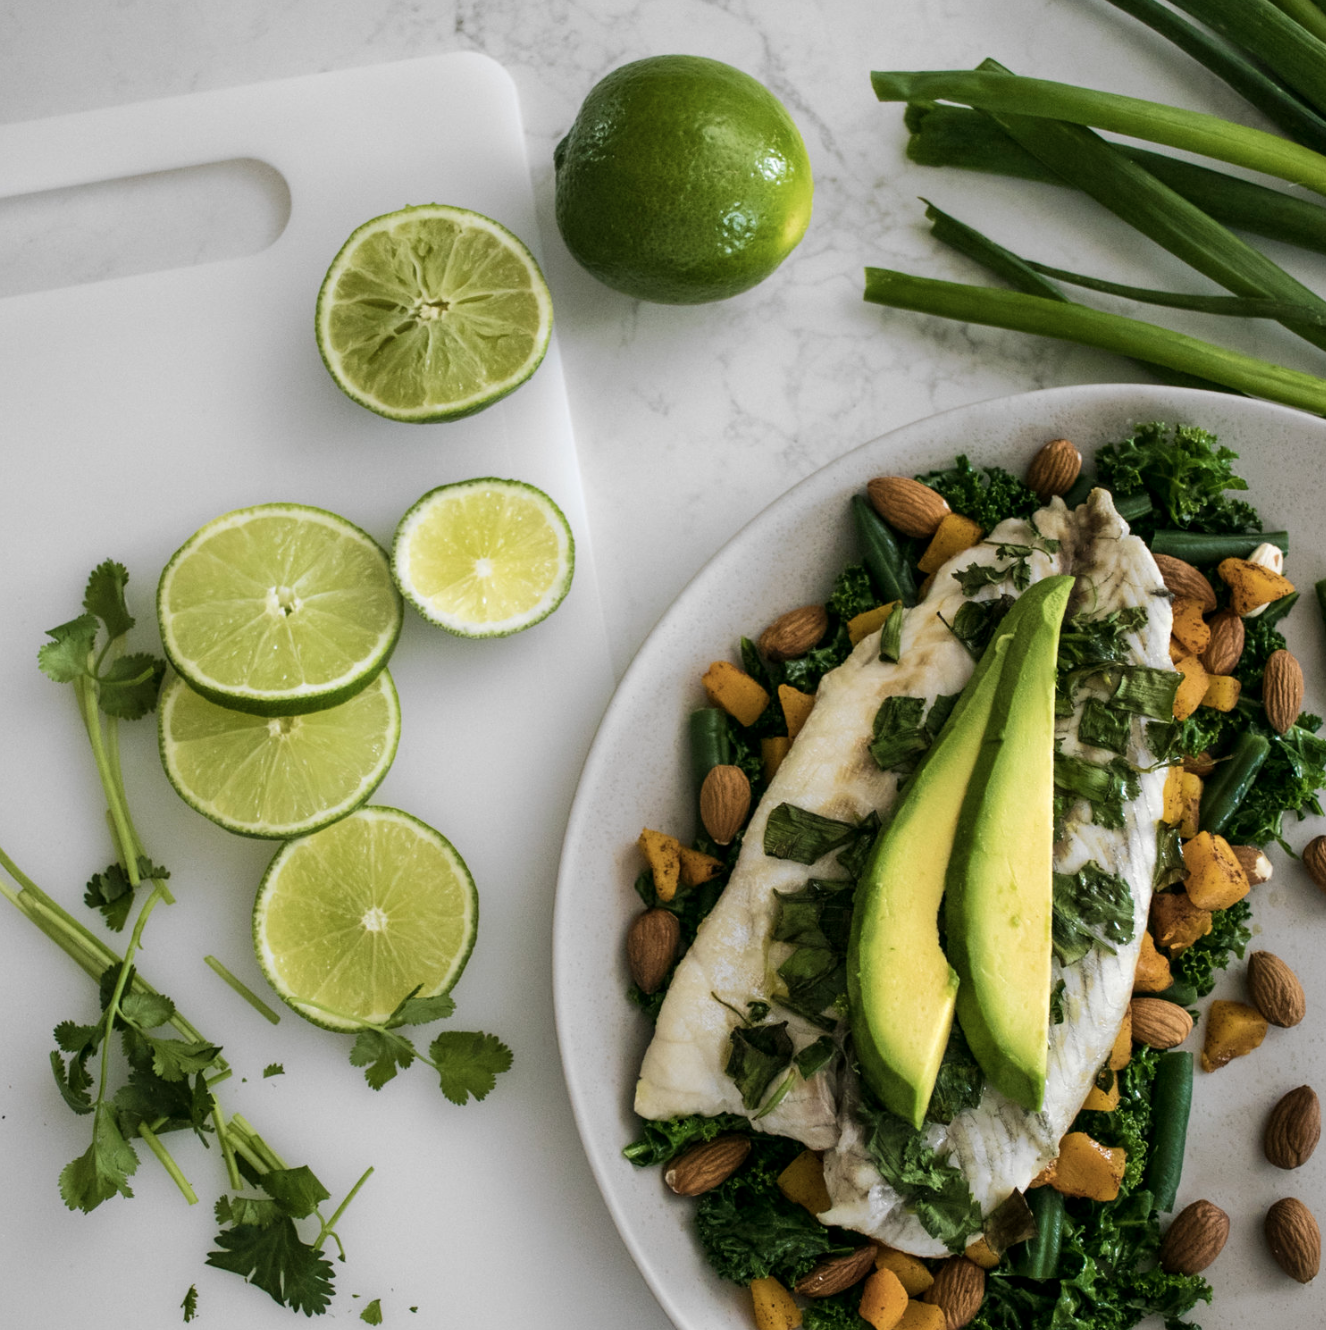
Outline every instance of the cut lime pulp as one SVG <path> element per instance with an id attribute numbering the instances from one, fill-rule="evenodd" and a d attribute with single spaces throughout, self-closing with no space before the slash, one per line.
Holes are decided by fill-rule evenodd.
<path id="1" fill-rule="evenodd" d="M 206 524 L 177 551 L 163 572 L 158 589 L 158 618 L 164 650 L 178 674 L 196 691 L 217 705 L 265 716 L 303 714 L 343 703 L 369 684 L 386 663 L 400 632 L 403 609 L 385 552 L 362 530 L 335 514 L 298 504 L 274 503 L 237 510 Z"/>
<path id="2" fill-rule="evenodd" d="M 292 1008 L 315 1023 L 340 1031 L 385 1022 L 402 1000 L 417 988 L 420 998 L 446 993 L 458 980 L 475 942 L 478 919 L 477 891 L 465 863 L 445 837 L 417 819 L 391 807 L 366 806 L 313 834 L 287 842 L 273 859 L 263 879 L 254 908 L 253 929 L 256 958 L 273 988 Z"/>
<path id="3" fill-rule="evenodd" d="M 564 514 L 545 493 L 521 481 L 482 478 L 439 487 L 424 495 L 400 520 L 393 547 L 392 572 L 403 595 L 428 620 L 453 633 L 474 638 L 508 635 L 536 624 L 556 609 L 568 591 L 574 571 L 574 540 Z"/>
<path id="4" fill-rule="evenodd" d="M 509 393 L 531 376 L 546 352 L 552 328 L 552 299 L 536 261 L 522 242 L 494 220 L 462 208 L 433 204 L 407 208 L 369 220 L 350 236 L 328 270 L 317 299 L 316 340 L 325 365 L 338 386 L 356 402 L 385 417 L 406 422 L 445 421 L 472 414 Z"/>
<path id="5" fill-rule="evenodd" d="M 176 792 L 194 809 L 226 829 L 242 835 L 284 839 L 310 833 L 350 813 L 370 796 L 391 766 L 400 737 L 400 709 L 395 687 L 385 669 L 363 690 L 339 706 L 300 716 L 261 717 L 215 705 L 174 676 L 163 689 L 158 708 L 158 735 L 163 767 Z"/>

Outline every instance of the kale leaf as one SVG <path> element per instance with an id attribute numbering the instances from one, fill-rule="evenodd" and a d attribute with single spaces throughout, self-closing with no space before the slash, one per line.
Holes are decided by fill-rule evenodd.
<path id="1" fill-rule="evenodd" d="M 952 468 L 915 477 L 941 494 L 954 512 L 973 520 L 987 533 L 1008 517 L 1025 517 L 1035 512 L 1040 505 L 1034 492 L 1015 476 L 1000 467 L 973 467 L 966 455 L 959 455 Z"/>
<path id="2" fill-rule="evenodd" d="M 1241 958 L 1251 937 L 1251 931 L 1247 925 L 1251 915 L 1251 907 L 1246 899 L 1214 913 L 1212 931 L 1178 954 L 1171 963 L 1174 982 L 1192 985 L 1198 997 L 1204 997 L 1214 989 L 1216 971 L 1225 969 L 1234 955 Z"/>
<path id="3" fill-rule="evenodd" d="M 693 1144 L 703 1143 L 730 1132 L 750 1132 L 750 1123 L 746 1117 L 732 1113 L 710 1117 L 691 1115 L 662 1120 L 641 1120 L 642 1135 L 623 1149 L 623 1156 L 637 1167 L 649 1167 L 665 1163 Z"/>

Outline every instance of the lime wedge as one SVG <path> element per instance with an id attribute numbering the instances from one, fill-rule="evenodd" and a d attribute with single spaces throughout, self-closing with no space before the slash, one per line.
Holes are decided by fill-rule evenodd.
<path id="1" fill-rule="evenodd" d="M 301 716 L 261 717 L 215 705 L 174 677 L 164 686 L 158 706 L 159 747 L 166 774 L 179 795 L 194 809 L 226 829 L 242 835 L 284 839 L 312 832 L 350 813 L 370 796 L 393 762 L 400 735 L 400 708 L 395 687 L 384 669 L 369 686 L 339 706 Z"/>
<path id="2" fill-rule="evenodd" d="M 316 304 L 316 340 L 325 365 L 338 386 L 356 402 L 385 417 L 410 423 L 450 420 L 477 412 L 510 392 L 531 376 L 546 352 L 552 327 L 552 299 L 536 261 L 522 242 L 494 220 L 461 208 L 433 204 L 407 208 L 368 221 L 351 235 L 326 273 Z"/>
<path id="3" fill-rule="evenodd" d="M 426 619 L 453 633 L 469 637 L 504 636 L 532 626 L 554 611 L 568 592 L 574 569 L 574 540 L 564 514 L 546 494 L 522 481 L 482 478 L 439 487 L 424 495 L 400 520 L 393 545 L 392 572 L 403 595 Z"/>
<path id="4" fill-rule="evenodd" d="M 384 806 L 367 806 L 315 833 L 287 842 L 273 859 L 263 879 L 254 908 L 253 931 L 257 960 L 278 996 L 314 1023 L 341 1030 L 385 1021 L 406 996 L 418 987 L 421 998 L 446 993 L 458 980 L 475 942 L 479 906 L 473 881 L 460 855 L 441 834 L 408 814 Z"/>
<path id="5" fill-rule="evenodd" d="M 202 527 L 177 551 L 163 571 L 158 588 L 158 618 L 164 650 L 175 670 L 193 689 L 218 705 L 265 716 L 301 714 L 341 704 L 368 685 L 385 665 L 399 634 L 404 612 L 385 552 L 362 530 L 335 514 L 297 504 L 274 503 L 233 511 Z"/>

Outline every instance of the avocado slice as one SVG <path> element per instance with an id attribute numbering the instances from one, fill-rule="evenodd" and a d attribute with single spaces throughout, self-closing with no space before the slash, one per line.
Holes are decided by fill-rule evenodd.
<path id="1" fill-rule="evenodd" d="M 1019 625 L 1034 607 L 1024 610 L 1020 599 L 1001 622 L 948 720 L 919 767 L 890 820 L 878 836 L 857 884 L 847 963 L 847 981 L 853 1038 L 864 1080 L 888 1109 L 919 1128 L 922 1124 L 951 1029 L 959 980 L 940 946 L 938 918 L 960 814 L 995 700 L 1005 659 Z"/>
<path id="2" fill-rule="evenodd" d="M 1060 627 L 1075 578 L 1056 575 L 1033 585 L 1017 602 L 1024 612 L 1008 647 L 989 719 L 961 810 L 954 849 L 948 864 L 945 901 L 948 955 L 960 977 L 956 1014 L 975 1057 L 991 1084 L 1029 1111 L 1041 1108 L 1046 1078 L 1051 978 L 1054 716 L 1056 664 Z"/>

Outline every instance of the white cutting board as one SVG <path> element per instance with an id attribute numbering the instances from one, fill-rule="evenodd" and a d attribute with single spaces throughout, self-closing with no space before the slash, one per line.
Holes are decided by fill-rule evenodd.
<path id="1" fill-rule="evenodd" d="M 127 564 L 139 643 L 158 649 L 152 609 L 156 577 L 170 554 L 202 522 L 240 505 L 287 499 L 337 510 L 389 545 L 396 521 L 424 491 L 443 483 L 486 474 L 524 479 L 548 491 L 567 513 L 579 543 L 575 585 L 558 613 L 526 634 L 490 643 L 455 640 L 410 613 L 392 667 L 405 715 L 399 757 L 375 797 L 436 825 L 466 857 L 480 890 L 481 927 L 451 1025 L 495 1031 L 514 1048 L 515 1066 L 485 1103 L 452 1107 L 420 1065 L 374 1094 L 347 1060 L 349 1042 L 286 1013 L 272 1029 L 202 965 L 209 951 L 266 994 L 248 943 L 253 892 L 275 845 L 228 836 L 179 802 L 160 771 L 152 720 L 122 727 L 129 797 L 150 856 L 170 868 L 178 904 L 150 920 L 141 970 L 224 1050 L 237 1075 L 222 1092 L 291 1164 L 308 1163 L 338 1200 L 370 1163 L 377 1170 L 339 1226 L 347 1251 L 329 1321 L 351 1324 L 376 1296 L 389 1326 L 607 1325 L 632 1309 L 663 1322 L 622 1250 L 588 1174 L 565 1099 L 551 1016 L 549 933 L 557 856 L 576 776 L 612 684 L 556 342 L 531 382 L 487 412 L 452 425 L 410 426 L 381 420 L 344 399 L 324 372 L 313 339 L 313 304 L 325 268 L 356 224 L 413 202 L 460 204 L 498 219 L 537 249 L 537 228 L 515 88 L 499 65 L 474 54 L 453 55 L 0 127 L 0 193 L 14 195 L 235 158 L 257 158 L 283 173 L 293 202 L 288 227 L 271 247 L 253 257 L 0 299 L 0 845 L 53 896 L 100 930 L 81 902 L 83 881 L 111 858 L 99 792 L 70 691 L 42 678 L 34 660 L 45 629 L 77 615 L 87 571 L 107 557 Z M 202 1326 L 290 1327 L 293 1314 L 203 1260 L 217 1229 L 210 1211 L 224 1184 L 217 1153 L 179 1135 L 167 1138 L 202 1200 L 189 1208 L 144 1149 L 132 1201 L 116 1198 L 89 1216 L 66 1211 L 55 1188 L 60 1168 L 86 1148 L 90 1124 L 62 1106 L 49 1071 L 50 1031 L 59 1019 L 92 1020 L 96 1009 L 91 983 L 11 906 L 0 899 L 0 1281 L 4 1325 L 174 1327 L 186 1289 L 197 1284 Z"/>

